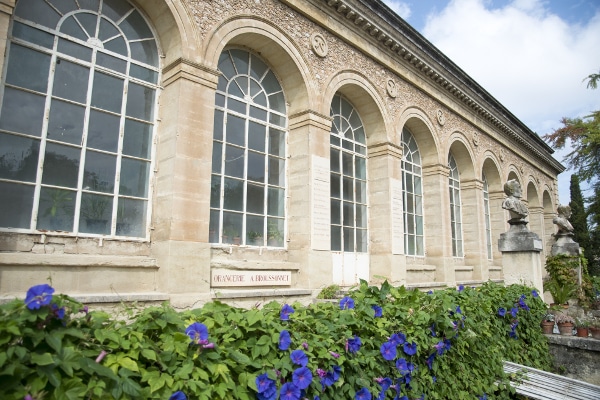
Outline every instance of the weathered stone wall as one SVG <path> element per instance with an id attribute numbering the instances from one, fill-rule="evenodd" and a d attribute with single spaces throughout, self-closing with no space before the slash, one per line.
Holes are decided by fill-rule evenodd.
<path id="1" fill-rule="evenodd" d="M 583 381 L 600 386 L 600 340 L 589 338 L 582 338 L 574 336 L 547 335 L 549 342 L 550 352 L 553 358 L 553 365 L 556 372 L 571 378 Z"/>

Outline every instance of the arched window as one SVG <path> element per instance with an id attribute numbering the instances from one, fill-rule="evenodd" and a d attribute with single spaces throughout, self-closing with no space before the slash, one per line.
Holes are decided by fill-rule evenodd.
<path id="1" fill-rule="evenodd" d="M 153 146 L 156 94 L 159 72 L 157 43 L 151 30 L 140 12 L 125 0 L 59 1 L 18 0 L 10 28 L 0 113 L 0 202 L 5 212 L 0 213 L 0 227 L 18 231 L 62 231 L 66 233 L 146 238 Z"/>
<path id="2" fill-rule="evenodd" d="M 460 180 L 459 171 L 455 159 L 450 152 L 448 159 L 448 165 L 450 169 L 449 180 L 450 211 L 451 219 L 452 245 L 453 257 L 463 257 L 462 219 L 461 213 Z"/>
<path id="3" fill-rule="evenodd" d="M 405 254 L 409 255 L 424 256 L 424 237 L 422 177 L 421 160 L 419 150 L 416 141 L 412 135 L 408 130 L 404 129 L 402 133 L 403 156 L 402 163 L 402 180 L 403 196 L 404 218 L 404 234 Z"/>
<path id="4" fill-rule="evenodd" d="M 358 113 L 350 103 L 339 94 L 335 94 L 331 106 L 330 114 L 333 119 L 330 137 L 331 221 L 331 251 L 358 252 L 363 253 L 367 252 L 368 237 L 367 232 L 367 224 L 366 141 L 363 125 Z"/>
<path id="5" fill-rule="evenodd" d="M 263 246 L 284 247 L 285 212 L 286 138 L 287 123 L 285 98 L 278 80 L 271 69 L 257 56 L 242 50 L 232 49 L 222 52 L 218 66 L 221 73 L 217 88 L 214 121 L 210 229 L 210 242 L 215 243 L 229 243 Z"/>
<path id="6" fill-rule="evenodd" d="M 493 258 L 492 245 L 491 222 L 490 217 L 489 191 L 489 188 L 487 179 L 485 175 L 486 174 L 482 174 L 483 188 L 484 209 L 485 231 L 486 239 L 487 257 L 490 261 Z"/>

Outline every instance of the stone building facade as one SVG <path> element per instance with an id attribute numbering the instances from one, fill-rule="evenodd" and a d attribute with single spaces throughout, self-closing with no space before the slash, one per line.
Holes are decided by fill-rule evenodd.
<path id="1" fill-rule="evenodd" d="M 507 228 L 502 185 L 510 178 L 520 181 L 530 212 L 530 226 L 548 245 L 557 202 L 557 175 L 565 168 L 552 157 L 552 149 L 442 53 L 380 1 L 343 0 L 0 0 L 0 46 L 3 54 L 0 120 L 0 291 L 2 298 L 23 296 L 28 287 L 50 280 L 56 289 L 90 302 L 171 300 L 177 307 L 188 307 L 217 298 L 243 305 L 270 298 L 306 301 L 332 282 L 348 287 L 363 279 L 374 283 L 386 279 L 397 285 L 430 288 L 504 280 L 497 239 Z"/>

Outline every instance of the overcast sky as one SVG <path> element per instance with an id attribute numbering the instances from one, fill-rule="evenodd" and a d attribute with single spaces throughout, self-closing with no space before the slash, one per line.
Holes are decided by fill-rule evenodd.
<path id="1" fill-rule="evenodd" d="M 590 74 L 600 72 L 600 0 L 383 0 L 387 5 L 416 29 L 532 130 L 542 136 L 561 126 L 560 121 L 562 117 L 587 116 L 590 111 L 600 109 L 600 89 L 590 90 L 583 81 Z M 559 176 L 559 193 L 561 203 L 568 203 L 570 171 L 566 171 Z M 554 153 L 556 159 L 562 162 L 563 154 L 558 151 Z"/>

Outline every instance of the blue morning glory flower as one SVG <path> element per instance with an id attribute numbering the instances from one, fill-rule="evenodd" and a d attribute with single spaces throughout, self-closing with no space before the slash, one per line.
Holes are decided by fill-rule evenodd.
<path id="1" fill-rule="evenodd" d="M 269 378 L 268 377 L 267 373 L 263 373 L 255 378 L 258 394 L 257 396 L 259 400 L 275 400 L 277 396 L 277 390 L 275 381 Z"/>
<path id="2" fill-rule="evenodd" d="M 300 350 L 296 350 L 291 353 L 290 357 L 293 363 L 299 365 L 303 367 L 307 365 L 308 361 L 308 358 L 304 352 L 304 351 Z"/>
<path id="3" fill-rule="evenodd" d="M 371 394 L 367 388 L 364 387 L 357 392 L 356 392 L 355 396 L 355 400 L 371 400 L 372 398 Z"/>
<path id="4" fill-rule="evenodd" d="M 305 389 L 309 386 L 312 381 L 313 377 L 311 371 L 306 367 L 297 368 L 293 373 L 292 379 L 294 384 L 300 389 Z"/>
<path id="5" fill-rule="evenodd" d="M 55 290 L 48 284 L 43 284 L 39 285 L 33 286 L 26 292 L 25 305 L 31 310 L 38 309 L 42 306 L 48 305 L 51 301 Z"/>
<path id="6" fill-rule="evenodd" d="M 169 400 L 187 400 L 187 396 L 181 391 L 178 391 L 174 393 L 169 397 Z"/>
<path id="7" fill-rule="evenodd" d="M 340 309 L 353 309 L 355 306 L 354 300 L 350 297 L 346 296 L 340 300 Z"/>
<path id="8" fill-rule="evenodd" d="M 464 289 L 464 285 L 459 285 L 457 290 L 459 291 L 457 292 L 462 292 Z"/>
<path id="9" fill-rule="evenodd" d="M 410 372 L 409 371 L 406 359 L 405 358 L 401 358 L 396 361 L 396 367 L 402 375 L 408 374 Z"/>
<path id="10" fill-rule="evenodd" d="M 400 345 L 404 344 L 406 340 L 406 336 L 402 333 L 398 333 L 396 334 L 392 334 L 390 338 L 389 337 L 389 342 L 390 342 L 397 346 Z"/>
<path id="11" fill-rule="evenodd" d="M 514 317 L 516 317 L 518 312 L 518 308 L 517 307 L 513 307 L 511 310 L 511 315 Z"/>
<path id="12" fill-rule="evenodd" d="M 280 399 L 283 400 L 299 400 L 301 395 L 301 391 L 300 390 L 294 383 L 288 382 L 284 384 L 283 384 L 280 391 Z"/>
<path id="13" fill-rule="evenodd" d="M 377 318 L 382 316 L 382 309 L 381 307 L 377 305 L 373 305 L 372 308 L 374 311 L 375 312 L 374 317 L 376 317 Z"/>
<path id="14" fill-rule="evenodd" d="M 417 344 L 414 342 L 410 343 L 406 342 L 403 346 L 404 353 L 410 356 L 416 354 L 417 350 Z"/>
<path id="15" fill-rule="evenodd" d="M 501 306 L 498 310 L 498 314 L 500 317 L 504 317 L 506 313 L 506 309 L 502 307 Z"/>
<path id="16" fill-rule="evenodd" d="M 355 335 L 354 338 L 351 338 L 347 340 L 347 348 L 350 353 L 355 353 L 359 351 L 361 347 L 361 341 L 359 337 Z"/>
<path id="17" fill-rule="evenodd" d="M 395 359 L 397 354 L 396 346 L 395 344 L 388 341 L 388 342 L 383 343 L 380 348 L 380 351 L 384 359 L 390 361 Z"/>
<path id="18" fill-rule="evenodd" d="M 280 314 L 280 319 L 286 321 L 284 320 L 289 320 L 289 316 L 290 314 L 295 312 L 295 311 L 291 305 L 285 304 L 282 308 Z"/>
<path id="19" fill-rule="evenodd" d="M 282 330 L 280 333 L 278 346 L 280 350 L 287 350 L 289 347 L 291 343 L 291 339 L 290 334 L 287 330 Z"/>
<path id="20" fill-rule="evenodd" d="M 532 290 L 532 292 L 531 292 L 533 297 L 535 298 L 539 297 L 539 295 L 537 291 L 536 290 Z"/>
<path id="21" fill-rule="evenodd" d="M 185 333 L 189 336 L 192 341 L 198 342 L 202 340 L 208 340 L 208 329 L 204 324 L 196 322 L 192 324 L 186 329 Z"/>
<path id="22" fill-rule="evenodd" d="M 436 353 L 434 352 L 427 358 L 426 363 L 429 369 L 432 369 L 434 360 L 435 360 Z"/>

